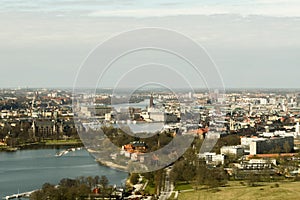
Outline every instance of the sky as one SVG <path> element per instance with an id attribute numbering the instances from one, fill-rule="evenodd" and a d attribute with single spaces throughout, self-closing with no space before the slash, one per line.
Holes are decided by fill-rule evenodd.
<path id="1" fill-rule="evenodd" d="M 204 48 L 218 68 L 226 88 L 300 88 L 300 0 L 242 0 L 238 1 L 196 0 L 186 0 L 182 1 L 170 0 L 33 0 L 0 0 L 0 66 L 1 72 L 0 87 L 72 87 L 79 69 L 83 62 L 94 48 L 109 38 L 122 32 L 134 29 L 148 27 L 159 27 L 176 31 L 191 38 Z M 114 84 L 114 80 L 108 81 L 107 85 Z"/>

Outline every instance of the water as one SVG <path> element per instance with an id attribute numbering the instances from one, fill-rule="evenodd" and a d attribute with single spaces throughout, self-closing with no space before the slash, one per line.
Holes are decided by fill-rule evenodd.
<path id="1" fill-rule="evenodd" d="M 121 108 L 126 108 L 131 107 L 145 109 L 148 105 L 149 107 L 149 99 L 145 99 L 145 100 L 138 103 L 130 103 L 114 104 L 112 105 L 114 108 L 115 109 L 118 111 L 120 111 Z M 156 101 L 153 102 L 156 103 Z"/>
<path id="2" fill-rule="evenodd" d="M 123 184 L 127 177 L 127 173 L 115 170 L 99 165 L 89 154 L 86 150 L 78 150 L 67 154 L 61 157 L 56 157 L 55 154 L 63 149 L 58 150 L 56 149 L 40 149 L 38 150 L 23 150 L 15 152 L 0 152 L 0 200 L 4 196 L 23 192 L 30 191 L 41 188 L 43 184 L 47 182 L 52 184 L 56 184 L 63 178 L 75 178 L 81 176 L 100 176 L 104 175 L 108 177 L 110 184 L 115 184 L 119 185 Z"/>

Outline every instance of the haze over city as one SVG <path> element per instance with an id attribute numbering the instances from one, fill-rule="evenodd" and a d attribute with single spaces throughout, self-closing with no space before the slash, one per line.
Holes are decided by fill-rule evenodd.
<path id="1" fill-rule="evenodd" d="M 80 0 L 55 2 L 42 0 L 32 1 L 14 1 L 1 1 L 0 12 L 0 22 L 3 30 L 0 34 L 1 45 L 0 64 L 3 72 L 0 82 L 1 87 L 72 87 L 79 67 L 87 56 L 96 46 L 112 36 L 124 31 L 145 27 L 161 27 L 177 31 L 193 39 L 205 48 L 219 69 L 226 88 L 295 88 L 300 84 L 299 73 L 300 40 L 299 1 L 267 1 L 227 1 L 223 2 L 215 1 L 158 1 L 84 1 Z"/>
<path id="2" fill-rule="evenodd" d="M 60 200 L 87 199 L 175 200 L 224 199 L 297 199 L 300 194 L 300 2 L 296 0 L 200 0 L 0 0 L 0 67 L 1 71 L 0 86 L 0 199 Z"/>

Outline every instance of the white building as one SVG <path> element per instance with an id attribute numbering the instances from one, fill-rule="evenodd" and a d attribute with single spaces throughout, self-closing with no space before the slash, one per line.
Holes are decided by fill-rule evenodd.
<path id="1" fill-rule="evenodd" d="M 225 156 L 221 154 L 212 153 L 208 152 L 206 152 L 202 154 L 199 154 L 199 158 L 201 158 L 205 159 L 207 165 L 208 164 L 216 164 L 214 165 L 220 164 L 224 164 Z"/>
<path id="2" fill-rule="evenodd" d="M 149 112 L 149 118 L 154 121 L 160 122 L 164 122 L 165 120 L 165 113 L 163 112 L 157 111 L 159 112 Z"/>
<path id="3" fill-rule="evenodd" d="M 244 148 L 243 150 L 242 146 L 222 146 L 220 150 L 221 154 L 228 155 L 242 156 L 244 153 Z"/>
<path id="4" fill-rule="evenodd" d="M 272 165 L 276 165 L 276 159 L 250 159 L 252 160 L 242 162 L 238 167 L 241 169 L 248 170 L 254 170 L 267 169 L 265 168 L 271 169 L 272 167 Z"/>
<path id="5" fill-rule="evenodd" d="M 244 147 L 250 147 L 251 142 L 254 141 L 264 140 L 264 138 L 258 138 L 246 137 L 242 137 L 241 140 L 241 145 Z"/>
<path id="6" fill-rule="evenodd" d="M 265 132 L 260 135 L 263 137 L 268 137 L 268 138 L 281 136 L 282 137 L 288 137 L 288 136 L 292 137 L 297 138 L 299 134 L 297 134 L 297 131 L 295 132 L 278 131 L 277 131 L 273 132 Z"/>
<path id="7" fill-rule="evenodd" d="M 267 99 L 265 98 L 260 98 L 260 104 L 265 105 L 267 104 Z"/>
<path id="8" fill-rule="evenodd" d="M 219 139 L 221 136 L 222 135 L 218 132 L 208 132 L 206 136 L 206 139 Z"/>

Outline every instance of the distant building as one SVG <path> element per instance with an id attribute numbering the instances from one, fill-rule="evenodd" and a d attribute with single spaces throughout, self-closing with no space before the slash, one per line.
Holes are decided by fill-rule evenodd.
<path id="1" fill-rule="evenodd" d="M 82 106 L 81 109 L 81 114 L 82 112 L 85 116 L 89 117 L 98 116 L 104 117 L 105 115 L 106 114 L 111 112 L 112 110 L 112 108 L 108 106 Z"/>
<path id="2" fill-rule="evenodd" d="M 120 153 L 120 154 L 125 156 L 125 157 L 129 158 L 133 161 L 137 161 L 144 162 L 145 159 L 144 154 L 145 153 L 147 149 L 147 145 L 144 142 L 140 141 L 135 141 L 123 146 L 122 145 L 122 149 Z"/>
<path id="3" fill-rule="evenodd" d="M 199 154 L 199 158 L 205 159 L 207 165 L 208 164 L 214 164 L 212 165 L 224 164 L 225 156 L 221 154 L 212 153 L 208 152 L 206 152 L 202 154 Z"/>
<path id="4" fill-rule="evenodd" d="M 292 152 L 294 147 L 294 138 L 290 136 L 291 137 L 281 137 L 265 138 L 258 140 L 252 141 L 250 145 L 250 155 L 262 154 L 267 153 L 284 153 L 282 152 L 288 153 Z"/>
<path id="5" fill-rule="evenodd" d="M 166 116 L 165 113 L 158 110 L 155 110 L 151 109 L 151 111 L 149 113 L 149 118 L 154 121 L 160 122 L 164 122 L 166 120 Z"/>
<path id="6" fill-rule="evenodd" d="M 265 140 L 264 138 L 252 137 L 241 137 L 241 146 L 246 147 L 246 148 L 248 147 L 249 149 L 251 142 L 256 141 Z"/>
<path id="7" fill-rule="evenodd" d="M 147 149 L 147 145 L 144 142 L 140 141 L 136 141 L 132 142 L 126 145 L 122 146 L 122 151 L 128 152 L 131 153 L 145 153 Z"/>
<path id="8" fill-rule="evenodd" d="M 154 107 L 154 101 L 152 93 L 151 95 L 149 104 L 150 108 Z"/>
<path id="9" fill-rule="evenodd" d="M 31 131 L 34 137 L 47 137 L 54 136 L 61 133 L 67 133 L 76 132 L 76 128 L 74 123 L 71 121 L 62 121 L 58 122 L 54 120 L 46 119 L 42 119 L 44 120 L 35 120 L 32 122 Z"/>
<path id="10" fill-rule="evenodd" d="M 299 137 L 298 136 L 297 132 L 292 132 L 280 131 L 277 131 L 273 132 L 265 132 L 261 134 L 259 134 L 263 137 L 271 137 L 269 138 L 279 136 L 285 137 L 286 136 L 291 136 L 295 138 Z"/>
<path id="11" fill-rule="evenodd" d="M 248 170 L 254 170 L 267 169 L 271 169 L 272 167 L 272 166 L 276 165 L 276 159 L 252 159 L 248 161 L 244 161 L 240 164 L 239 168 L 241 169 Z"/>
<path id="12" fill-rule="evenodd" d="M 222 146 L 220 150 L 221 154 L 228 155 L 242 156 L 244 153 L 244 148 L 243 150 L 242 146 Z"/>

